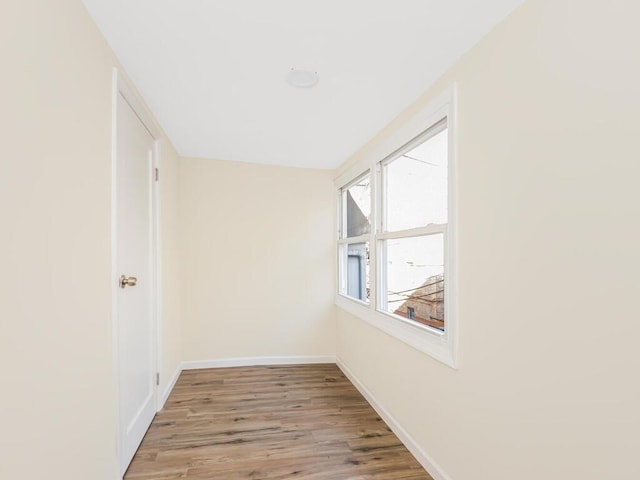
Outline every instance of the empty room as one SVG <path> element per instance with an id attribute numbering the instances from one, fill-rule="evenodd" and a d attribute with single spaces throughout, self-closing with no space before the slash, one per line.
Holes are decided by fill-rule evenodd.
<path id="1" fill-rule="evenodd" d="M 640 3 L 630 0 L 326 0 L 0 0 L 0 359 L 4 371 L 0 389 L 0 480 L 640 480 L 640 419 Z"/>

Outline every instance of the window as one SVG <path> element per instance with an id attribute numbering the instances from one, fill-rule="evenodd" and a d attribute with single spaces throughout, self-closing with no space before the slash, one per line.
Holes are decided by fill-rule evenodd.
<path id="1" fill-rule="evenodd" d="M 449 93 L 440 104 L 416 119 L 411 127 L 419 132 L 417 123 L 422 120 L 422 133 L 415 135 L 389 155 L 364 159 L 338 180 L 339 224 L 338 250 L 339 254 L 339 288 L 338 305 L 383 330 L 450 365 L 455 367 L 455 335 L 456 325 L 454 304 L 454 233 L 449 220 L 452 210 L 453 94 Z M 392 144 L 381 148 L 393 149 Z M 349 178 L 350 172 L 357 173 Z"/>
<path id="2" fill-rule="evenodd" d="M 380 264 L 380 310 L 443 331 L 445 327 L 444 237 L 447 226 L 447 163 L 448 141 L 446 120 L 443 120 L 415 140 L 408 149 L 381 163 L 381 178 L 382 182 L 381 199 L 382 214 L 381 232 L 377 235 L 384 264 Z"/>
<path id="3" fill-rule="evenodd" d="M 370 258 L 369 251 L 369 235 L 371 231 L 371 179 L 368 173 L 341 190 L 340 200 L 341 210 L 340 246 L 339 250 L 341 258 L 340 262 L 342 275 L 341 288 L 341 294 L 368 303 L 370 296 L 369 273 Z"/>

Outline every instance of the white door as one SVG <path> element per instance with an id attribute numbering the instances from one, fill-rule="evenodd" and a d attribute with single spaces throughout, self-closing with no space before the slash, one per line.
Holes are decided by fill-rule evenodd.
<path id="1" fill-rule="evenodd" d="M 152 213 L 152 178 L 154 139 L 122 95 L 117 95 L 116 139 L 116 231 L 117 235 L 116 256 L 116 272 L 118 277 L 117 298 L 117 354 L 118 358 L 120 441 L 120 473 L 124 474 L 156 412 L 156 332 L 153 312 Z"/>

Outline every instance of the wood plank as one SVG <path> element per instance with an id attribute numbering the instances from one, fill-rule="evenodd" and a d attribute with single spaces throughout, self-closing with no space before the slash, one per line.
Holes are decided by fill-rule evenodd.
<path id="1" fill-rule="evenodd" d="M 192 480 L 229 479 L 274 480 L 294 478 L 313 480 L 345 479 L 354 480 L 433 480 L 429 476 L 355 388 L 335 365 L 244 367 L 183 371 L 163 410 L 157 414 L 125 476 L 125 480 Z"/>

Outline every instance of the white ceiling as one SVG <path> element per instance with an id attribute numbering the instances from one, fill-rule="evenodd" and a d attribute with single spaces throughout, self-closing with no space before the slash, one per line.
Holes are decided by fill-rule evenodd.
<path id="1" fill-rule="evenodd" d="M 464 53 L 523 0 L 315 0 L 83 0 L 91 14 L 181 156 L 187 156 L 327 169 L 335 168 L 353 154 L 421 94 Z M 317 70 L 321 81 L 312 89 L 293 88 L 286 83 L 285 76 L 292 67 Z"/>

